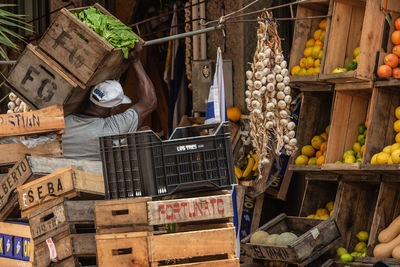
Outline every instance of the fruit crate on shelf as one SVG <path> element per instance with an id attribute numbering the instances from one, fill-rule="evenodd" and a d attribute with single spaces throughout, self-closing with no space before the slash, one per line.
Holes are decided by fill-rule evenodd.
<path id="1" fill-rule="evenodd" d="M 369 108 L 372 91 L 371 87 L 369 90 L 351 90 L 335 91 L 334 104 L 332 114 L 325 162 L 322 166 L 323 170 L 335 172 L 338 171 L 340 175 L 341 170 L 346 171 L 350 171 L 354 170 L 356 173 L 360 168 L 360 163 L 350 163 L 336 164 L 337 161 L 342 161 L 344 152 L 353 149 L 354 143 L 358 142 L 359 131 L 357 126 L 369 120 L 371 109 Z M 365 138 L 365 144 L 364 153 L 367 149 L 368 139 L 368 129 Z"/>
<path id="2" fill-rule="evenodd" d="M 146 196 L 158 196 L 167 195 L 180 191 L 188 191 L 230 188 L 235 182 L 235 177 L 229 127 L 226 123 L 176 128 L 168 141 L 163 141 L 152 131 L 138 132 L 122 135 L 100 137 L 100 144 L 106 190 L 106 198 L 111 199 Z"/>
<path id="3" fill-rule="evenodd" d="M 305 57 L 304 52 L 307 41 L 314 38 L 314 32 L 318 30 L 320 22 L 325 18 L 321 17 L 322 18 L 306 19 L 302 19 L 296 20 L 294 27 L 293 44 L 291 49 L 289 67 L 289 72 L 296 66 L 300 65 L 300 60 Z M 298 18 L 317 16 L 326 16 L 325 42 L 321 42 L 322 46 L 320 51 L 324 51 L 320 60 L 321 69 L 322 69 L 322 65 L 325 58 L 327 40 L 329 39 L 330 23 L 330 17 L 332 13 L 333 4 L 333 0 L 320 0 L 318 1 L 310 1 L 298 4 L 296 16 Z M 324 84 L 319 81 L 319 75 L 290 75 L 291 82 L 291 86 L 300 88 L 306 90 L 330 90 L 331 86 Z"/>
<path id="4" fill-rule="evenodd" d="M 330 30 L 326 51 L 326 55 L 322 71 L 321 70 L 320 79 L 329 82 L 337 83 L 354 82 L 359 82 L 367 80 L 373 80 L 376 60 L 376 52 L 381 48 L 384 29 L 385 14 L 381 10 L 381 1 L 375 0 L 367 0 L 365 1 L 357 0 L 355 1 L 334 1 L 333 14 L 331 21 Z M 357 70 L 349 72 L 331 73 L 335 68 L 342 67 L 346 67 L 348 63 L 354 59 L 353 52 L 356 47 L 360 47 L 359 57 Z"/>
<path id="5" fill-rule="evenodd" d="M 295 160 L 301 153 L 301 148 L 306 145 L 310 145 L 313 137 L 325 132 L 326 128 L 330 123 L 332 104 L 333 92 L 303 92 L 303 96 L 299 119 L 299 123 L 296 131 L 296 137 L 298 141 L 298 147 L 299 149 L 290 162 L 290 169 L 299 172 L 311 172 L 315 171 L 320 172 L 322 167 L 318 165 L 295 165 Z"/>
<path id="6" fill-rule="evenodd" d="M 372 229 L 374 213 L 376 206 L 380 184 L 379 176 L 373 176 L 367 177 L 363 182 L 355 181 L 357 182 L 350 181 L 356 177 L 347 176 L 343 176 L 339 184 L 334 206 L 335 216 L 336 222 L 342 235 L 342 238 L 340 246 L 345 248 L 351 253 L 359 241 L 355 236 L 361 231 L 365 231 L 369 233 Z"/>
<path id="7" fill-rule="evenodd" d="M 254 259 L 268 261 L 278 261 L 305 266 L 321 256 L 335 246 L 340 237 L 340 233 L 335 221 L 332 219 L 322 220 L 310 218 L 305 218 L 289 216 L 285 214 L 281 214 L 276 217 L 256 230 L 256 231 L 263 230 L 270 234 L 280 234 L 284 232 L 292 232 L 299 237 L 286 246 L 263 245 L 250 243 L 251 235 L 241 240 L 243 246 L 247 255 Z"/>
<path id="8" fill-rule="evenodd" d="M 312 214 L 316 214 L 317 209 L 325 209 L 327 203 L 332 202 L 334 203 L 338 187 L 338 175 L 306 175 L 305 179 L 306 183 L 305 190 L 303 196 L 301 207 L 299 214 L 300 217 L 306 217 Z M 332 215 L 335 215 L 335 210 L 334 210 Z M 331 207 L 334 208 L 334 206 Z"/>

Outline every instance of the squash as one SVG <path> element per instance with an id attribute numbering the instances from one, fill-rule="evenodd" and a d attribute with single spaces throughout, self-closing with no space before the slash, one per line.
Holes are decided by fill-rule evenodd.
<path id="1" fill-rule="evenodd" d="M 390 225 L 379 233 L 378 238 L 379 242 L 382 243 L 388 243 L 400 234 L 400 216 L 398 216 L 398 217 L 394 219 Z"/>
<path id="2" fill-rule="evenodd" d="M 400 245 L 399 245 L 395 247 L 392 252 L 392 257 L 396 259 L 400 259 Z"/>
<path id="3" fill-rule="evenodd" d="M 400 245 L 400 235 L 397 235 L 397 237 L 387 243 L 383 243 L 376 245 L 373 252 L 374 256 L 375 257 L 382 258 L 386 258 L 391 257 L 392 253 L 392 252 L 395 247 Z"/>

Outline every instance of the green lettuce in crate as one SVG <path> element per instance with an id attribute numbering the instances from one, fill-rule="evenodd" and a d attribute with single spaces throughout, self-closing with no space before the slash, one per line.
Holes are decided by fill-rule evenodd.
<path id="1" fill-rule="evenodd" d="M 80 12 L 72 12 L 74 15 L 90 28 L 93 30 L 113 46 L 117 48 L 121 48 L 124 54 L 124 58 L 128 58 L 128 54 L 129 48 L 134 48 L 135 43 L 139 41 L 138 37 L 132 33 L 130 28 L 125 25 L 120 21 L 109 15 L 102 14 L 96 7 L 91 7 Z"/>

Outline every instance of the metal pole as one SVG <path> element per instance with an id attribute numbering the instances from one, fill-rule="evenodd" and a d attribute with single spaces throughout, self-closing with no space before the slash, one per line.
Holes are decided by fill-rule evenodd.
<path id="1" fill-rule="evenodd" d="M 210 27 L 203 29 L 193 31 L 175 35 L 157 39 L 143 42 L 143 46 L 146 46 L 158 44 L 172 40 L 179 39 L 191 36 L 200 34 L 217 30 L 221 30 L 225 28 L 224 24 L 220 24 L 213 27 Z"/>

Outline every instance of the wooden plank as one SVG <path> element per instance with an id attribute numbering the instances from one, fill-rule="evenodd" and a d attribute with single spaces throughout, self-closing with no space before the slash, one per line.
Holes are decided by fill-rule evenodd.
<path id="1" fill-rule="evenodd" d="M 4 257 L 11 258 L 15 260 L 27 261 L 28 262 L 33 262 L 34 258 L 34 247 L 30 232 L 29 224 L 14 223 L 8 222 L 0 222 L 0 242 L 1 246 L 0 253 L 0 259 Z M 5 266 L 1 264 L 1 259 L 0 261 L 0 266 Z"/>
<path id="2" fill-rule="evenodd" d="M 16 223 L 8 222 L 0 222 L 0 233 L 9 235 L 25 237 L 30 238 L 31 236 L 30 228 L 29 225 L 25 224 Z"/>
<path id="3" fill-rule="evenodd" d="M 37 238 L 65 225 L 69 225 L 73 226 L 75 224 L 83 225 L 84 224 L 89 226 L 92 225 L 94 229 L 94 201 L 69 201 L 63 198 L 59 198 L 58 200 L 46 204 L 29 214 L 28 218 L 32 234 L 32 238 Z"/>
<path id="4" fill-rule="evenodd" d="M 7 176 L 2 179 L 0 183 L 1 184 L 0 199 L 0 210 L 4 209 L 4 208 L 8 203 L 9 199 L 15 189 L 22 185 L 32 176 L 32 172 L 30 168 L 29 164 L 25 158 L 23 158 L 16 164 L 13 167 L 8 173 Z"/>
<path id="5" fill-rule="evenodd" d="M 149 255 L 150 262 L 155 262 L 172 259 L 182 259 L 203 256 L 225 254 L 229 254 L 234 255 L 236 252 L 236 239 L 235 228 L 231 226 L 231 228 L 208 230 L 160 235 L 150 236 L 148 237 L 151 248 Z M 174 247 L 170 245 L 174 243 Z"/>
<path id="6" fill-rule="evenodd" d="M 47 132 L 58 132 L 62 133 L 65 128 L 63 108 L 59 105 L 55 105 L 50 107 L 38 110 L 27 112 L 22 113 L 0 114 L 0 137 L 21 135 L 42 133 Z"/>
<path id="7" fill-rule="evenodd" d="M 250 232 L 253 233 L 259 226 L 261 218 L 263 208 L 264 196 L 266 195 L 262 194 L 255 199 L 255 203 L 252 221 L 250 229 Z M 240 216 L 239 218 L 241 218 Z"/>
<path id="8" fill-rule="evenodd" d="M 100 174 L 102 174 L 102 162 L 100 161 L 83 160 L 79 160 L 63 158 L 43 157 L 35 156 L 26 156 L 27 159 L 31 168 L 32 172 L 36 174 L 50 174 L 64 168 L 69 166 L 73 166 L 82 171 Z"/>
<path id="9" fill-rule="evenodd" d="M 22 217 L 26 217 L 34 209 L 38 208 L 40 204 L 53 200 L 60 196 L 64 196 L 73 198 L 77 196 L 81 193 L 85 193 L 90 194 L 94 197 L 102 198 L 104 195 L 104 181 L 103 176 L 98 174 L 80 171 L 74 167 L 67 167 L 52 174 L 48 175 L 22 186 L 18 187 L 19 200 Z"/>
<path id="10" fill-rule="evenodd" d="M 8 165 L 13 164 L 17 162 L 27 154 L 34 156 L 47 157 L 63 157 L 63 151 L 61 141 L 61 136 L 57 136 L 55 140 L 45 144 L 40 144 L 33 148 L 29 148 L 22 143 L 0 144 L 0 151 L 7 151 L 7 153 L 0 153 L 0 165 Z"/>
<path id="11" fill-rule="evenodd" d="M 232 197 L 229 193 L 228 195 L 222 195 L 206 197 L 180 199 L 161 201 L 148 201 L 147 206 L 149 225 L 160 225 L 170 223 L 192 222 L 197 221 L 206 221 L 233 217 Z"/>
<path id="12" fill-rule="evenodd" d="M 211 266 L 216 267 L 239 267 L 239 259 L 227 259 L 225 260 L 220 260 L 203 262 L 189 263 L 183 264 L 179 264 L 169 265 L 169 267 L 207 267 Z"/>
<path id="13" fill-rule="evenodd" d="M 336 91 L 354 90 L 367 89 L 371 90 L 372 87 L 373 89 L 373 83 L 372 81 L 368 81 L 366 82 L 348 83 L 339 83 L 334 85 L 335 92 Z"/>
<path id="14" fill-rule="evenodd" d="M 42 108 L 58 104 L 74 103 L 82 101 L 86 94 L 85 86 L 80 83 L 62 69 L 57 63 L 34 46 L 29 44 L 24 51 L 22 55 L 9 73 L 7 80 L 15 92 L 34 108 Z M 78 99 L 69 99 L 72 93 L 77 91 L 82 93 Z"/>
<path id="15" fill-rule="evenodd" d="M 16 260 L 7 258 L 0 257 L 0 266 L 9 266 L 26 267 L 32 267 L 34 266 L 32 262 L 24 261 L 20 260 Z"/>
<path id="16" fill-rule="evenodd" d="M 143 197 L 141 198 L 136 198 L 115 200 L 103 201 L 96 201 L 94 209 L 95 211 L 95 221 L 97 229 L 101 228 L 112 227 L 120 227 L 134 225 L 148 225 L 147 201 L 151 201 L 152 198 L 148 197 Z"/>
<path id="17" fill-rule="evenodd" d="M 398 1 L 394 0 L 381 0 L 381 7 L 384 9 L 397 12 L 400 12 L 400 3 Z M 383 4 L 386 3 L 386 6 Z"/>

